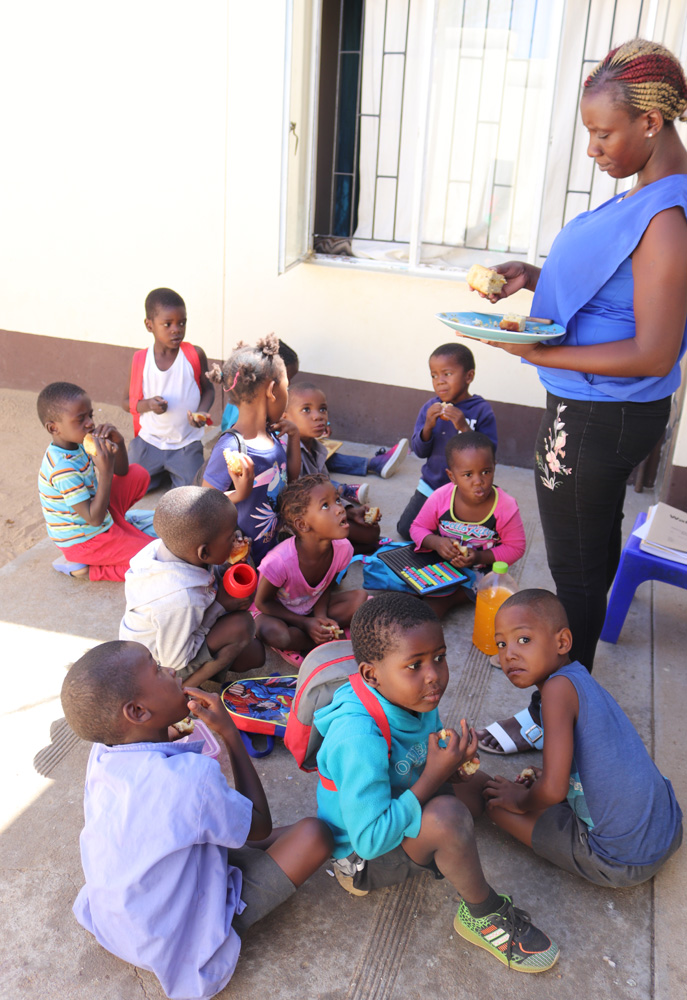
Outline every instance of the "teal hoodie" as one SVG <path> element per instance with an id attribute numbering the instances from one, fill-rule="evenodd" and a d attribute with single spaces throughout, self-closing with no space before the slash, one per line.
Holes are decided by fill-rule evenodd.
<path id="1" fill-rule="evenodd" d="M 334 858 L 345 857 L 354 851 L 361 857 L 369 860 L 381 856 L 399 845 L 405 837 L 417 837 L 420 830 L 422 807 L 410 788 L 422 772 L 426 759 L 429 734 L 442 728 L 437 708 L 425 713 L 414 713 L 393 704 L 373 689 L 368 688 L 381 704 L 390 726 L 392 747 L 390 760 L 385 739 L 349 683 L 345 683 L 335 693 L 331 703 L 315 712 L 314 723 L 324 739 L 317 756 L 318 772 L 335 783 L 337 791 L 326 790 L 320 781 L 317 788 L 318 816 L 329 825 L 334 835 Z"/>

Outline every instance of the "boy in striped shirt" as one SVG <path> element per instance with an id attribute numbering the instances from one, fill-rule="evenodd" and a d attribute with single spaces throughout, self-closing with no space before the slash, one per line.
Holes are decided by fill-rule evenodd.
<path id="1" fill-rule="evenodd" d="M 38 479 L 39 495 L 48 534 L 64 555 L 53 563 L 55 569 L 72 576 L 89 576 L 91 580 L 123 581 L 130 559 L 152 539 L 128 521 L 125 516 L 129 508 L 146 493 L 150 476 L 141 466 L 129 464 L 122 434 L 111 424 L 94 425 L 91 400 L 83 389 L 71 383 L 55 382 L 45 387 L 38 396 L 37 405 L 39 418 L 52 438 L 43 459 Z M 84 449 L 83 442 L 87 434 L 93 435 L 95 454 L 91 459 Z"/>

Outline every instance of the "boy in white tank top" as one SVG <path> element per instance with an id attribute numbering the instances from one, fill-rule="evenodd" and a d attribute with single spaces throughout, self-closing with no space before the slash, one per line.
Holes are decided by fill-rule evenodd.
<path id="1" fill-rule="evenodd" d="M 154 338 L 154 344 L 146 350 L 138 351 L 133 358 L 123 408 L 133 414 L 135 436 L 128 448 L 129 460 L 140 464 L 151 474 L 150 490 L 160 486 L 167 472 L 173 487 L 191 485 L 203 461 L 203 429 L 210 417 L 210 409 L 214 401 L 214 387 L 206 376 L 207 358 L 202 348 L 184 343 L 187 319 L 185 301 L 170 288 L 157 288 L 147 296 L 145 326 Z"/>

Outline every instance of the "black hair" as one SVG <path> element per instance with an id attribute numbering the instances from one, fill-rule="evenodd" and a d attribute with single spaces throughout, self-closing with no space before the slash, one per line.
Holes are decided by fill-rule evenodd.
<path id="1" fill-rule="evenodd" d="M 167 308 L 186 308 L 185 302 L 181 296 L 173 290 L 169 288 L 162 287 L 153 290 L 148 294 L 145 300 L 145 312 L 147 320 L 152 320 L 160 309 Z"/>
<path id="2" fill-rule="evenodd" d="M 383 659 L 389 650 L 399 645 L 403 640 L 403 633 L 415 629 L 428 622 L 438 622 L 437 616 L 429 605 L 411 594 L 399 592 L 389 592 L 374 597 L 368 600 L 357 609 L 351 621 L 351 639 L 355 658 L 358 663 L 374 663 Z"/>
<path id="3" fill-rule="evenodd" d="M 289 398 L 293 395 L 300 395 L 305 392 L 309 392 L 316 391 L 321 392 L 326 400 L 326 395 L 322 389 L 314 383 L 307 381 L 300 381 L 289 384 Z"/>
<path id="4" fill-rule="evenodd" d="M 218 364 L 213 364 L 211 371 L 207 372 L 208 379 L 216 383 L 222 384 L 233 402 L 248 401 L 253 399 L 259 386 L 269 381 L 277 381 L 286 373 L 286 366 L 279 353 L 279 339 L 273 334 L 269 334 L 254 346 L 239 343 L 220 369 Z"/>
<path id="5" fill-rule="evenodd" d="M 210 487 L 192 486 L 184 486 L 169 490 L 160 500 L 155 509 L 153 523 L 155 530 L 164 543 L 174 554 L 183 558 L 183 554 L 197 550 L 201 545 L 210 543 L 227 519 L 232 517 L 236 520 L 236 509 L 233 503 L 223 492 Z"/>
<path id="6" fill-rule="evenodd" d="M 44 387 L 37 399 L 37 408 L 38 416 L 42 424 L 59 419 L 68 404 L 87 394 L 85 390 L 75 384 L 66 382 L 54 382 Z"/>
<path id="7" fill-rule="evenodd" d="M 486 435 L 480 432 L 474 431 L 468 431 L 468 432 L 457 434 L 450 438 L 445 447 L 447 465 L 450 467 L 453 456 L 458 453 L 468 450 L 488 450 L 495 462 L 495 448 L 491 439 Z"/>
<path id="8" fill-rule="evenodd" d="M 568 619 L 564 606 L 558 597 L 551 592 L 544 589 L 532 588 L 516 592 L 504 602 L 499 610 L 511 607 L 522 606 L 530 608 L 537 617 L 547 622 L 557 631 L 569 627 Z"/>
<path id="9" fill-rule="evenodd" d="M 294 367 L 299 368 L 299 358 L 296 352 L 288 345 L 280 339 L 278 341 L 279 347 L 278 352 L 284 363 L 285 367 L 296 366 Z"/>
<path id="10" fill-rule="evenodd" d="M 310 502 L 310 497 L 313 489 L 320 485 L 331 482 L 329 475 L 322 473 L 317 473 L 304 476 L 293 482 L 288 484 L 279 496 L 277 505 L 280 516 L 285 526 L 295 533 L 295 521 L 306 513 Z"/>
<path id="11" fill-rule="evenodd" d="M 473 353 L 468 347 L 461 343 L 457 342 L 449 342 L 435 349 L 430 356 L 430 360 L 436 357 L 443 356 L 450 357 L 455 363 L 463 368 L 466 372 L 475 370 L 475 361 Z"/>
<path id="12" fill-rule="evenodd" d="M 116 640 L 103 643 L 91 649 L 72 665 L 64 680 L 61 691 L 61 702 L 67 723 L 77 736 L 84 740 L 112 745 L 122 741 L 126 722 L 122 710 L 123 706 L 138 695 L 138 661 L 136 655 L 146 648 L 140 644 Z"/>

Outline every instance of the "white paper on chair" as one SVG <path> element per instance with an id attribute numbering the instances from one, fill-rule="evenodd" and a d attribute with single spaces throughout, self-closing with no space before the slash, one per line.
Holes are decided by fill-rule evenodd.
<path id="1" fill-rule="evenodd" d="M 656 556 L 678 563 L 687 565 L 687 513 L 678 510 L 665 504 L 660 503 L 650 507 L 648 512 L 646 521 L 633 532 L 640 540 L 640 548 Z M 659 527 L 660 537 L 672 542 L 674 547 L 654 541 L 649 537 L 657 511 L 661 523 Z M 657 532 L 655 525 L 653 534 Z"/>

